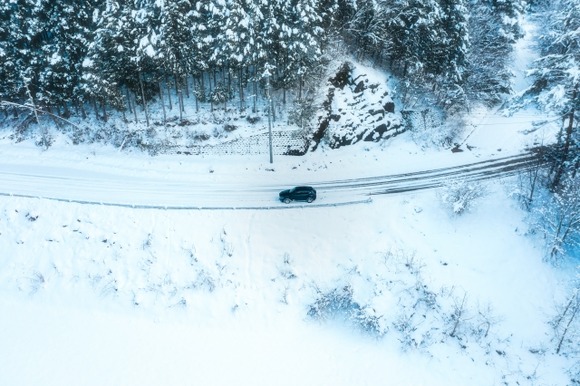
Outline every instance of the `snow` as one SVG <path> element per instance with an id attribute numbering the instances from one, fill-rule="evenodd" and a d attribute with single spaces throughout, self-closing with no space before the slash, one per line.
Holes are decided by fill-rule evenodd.
<path id="1" fill-rule="evenodd" d="M 45 152 L 27 141 L 16 144 L 5 138 L 0 140 L 0 206 L 0 384 L 5 385 L 273 385 L 474 385 L 564 385 L 570 381 L 566 373 L 578 359 L 556 355 L 548 322 L 575 275 L 566 265 L 557 268 L 544 262 L 542 240 L 528 231 L 526 214 L 510 196 L 517 187 L 517 177 L 487 182 L 480 187 L 486 192 L 459 216 L 443 204 L 437 190 L 380 196 L 352 205 L 286 205 L 276 202 L 277 189 L 287 186 L 432 169 L 521 153 L 526 146 L 553 140 L 554 125 L 531 130 L 533 121 L 551 119 L 529 109 L 509 118 L 496 111 L 478 110 L 471 115 L 463 143 L 471 146 L 460 153 L 420 148 L 405 134 L 380 144 L 361 144 L 338 150 L 320 149 L 303 157 L 276 156 L 272 165 L 264 155 L 220 156 L 149 155 L 97 145 L 70 146 L 61 137 Z M 309 309 L 326 294 L 346 288 L 352 290 L 350 305 L 357 304 L 363 316 L 379 318 L 377 330 L 365 330 L 344 310 L 327 310 L 324 318 L 309 317 Z M 268 210 L 131 208 L 137 204 L 178 205 L 191 202 L 230 207 L 243 202 L 274 207 Z M 335 203 L 360 199 L 353 191 L 340 198 L 321 195 L 315 203 Z M 455 338 L 453 312 L 464 297 L 467 305 Z M 129 205 L 121 206 L 66 202 L 80 200 Z M 480 331 L 489 322 L 489 335 Z"/>
<path id="2" fill-rule="evenodd" d="M 62 58 L 58 52 L 54 52 L 56 53 L 53 53 L 49 60 L 49 63 L 52 65 L 54 65 L 62 61 Z"/>
<path id="3" fill-rule="evenodd" d="M 4 257 L 0 266 L 0 333 L 4 349 L 0 349 L 0 383 L 25 385 L 102 384 L 144 385 L 201 383 L 212 385 L 245 384 L 388 385 L 497 385 L 506 377 L 524 384 L 531 373 L 543 384 L 565 384 L 565 370 L 572 365 L 564 358 L 550 354 L 550 333 L 546 322 L 557 300 L 562 300 L 572 273 L 543 263 L 540 241 L 526 235 L 526 216 L 509 196 L 514 180 L 493 181 L 471 211 L 457 217 L 440 202 L 436 191 L 373 198 L 373 202 L 355 205 L 269 210 L 175 210 L 137 209 L 50 201 L 43 198 L 0 197 L 0 246 Z M 151 181 L 157 184 L 188 181 L 193 191 L 205 186 L 204 196 L 221 184 L 236 186 L 322 180 L 414 170 L 489 156 L 499 145 L 477 146 L 478 153 L 422 152 L 404 136 L 384 145 L 363 145 L 336 151 L 325 151 L 302 158 L 276 156 L 273 166 L 260 156 L 222 157 L 149 156 L 101 147 L 52 148 L 44 152 L 26 143 L 0 145 L 2 172 L 29 173 L 66 179 L 86 181 L 88 189 L 76 192 L 89 195 L 92 180 L 98 189 L 99 180 Z M 405 301 L 405 286 L 413 284 L 402 263 L 415 255 L 424 282 L 440 297 L 442 305 L 465 293 L 473 313 L 488 308 L 496 321 L 491 330 L 494 337 L 481 344 L 468 337 L 463 343 L 447 336 L 443 342 L 412 349 L 400 343 L 400 334 L 391 326 Z M 349 284 L 358 303 L 371 306 L 390 329 L 378 339 L 339 319 L 315 320 L 306 315 L 319 289 L 322 293 Z M 381 272 L 403 283 L 386 287 L 376 275 Z M 521 146 L 531 134 L 513 133 L 508 138 L 518 138 Z M 115 191 L 98 191 L 104 200 L 115 198 Z M 158 202 L 171 202 L 171 191 L 167 197 L 153 197 Z M 530 354 L 531 349 L 547 349 L 548 354 Z M 275 201 L 276 192 L 263 194 L 266 200 Z"/>

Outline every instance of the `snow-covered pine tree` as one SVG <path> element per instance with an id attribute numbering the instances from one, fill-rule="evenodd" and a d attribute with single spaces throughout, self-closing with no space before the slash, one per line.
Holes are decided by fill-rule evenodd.
<path id="1" fill-rule="evenodd" d="M 49 0 L 41 0 L 36 3 L 35 11 L 37 19 L 42 26 L 44 41 L 39 55 L 46 59 L 38 77 L 39 85 L 43 89 L 42 97 L 38 98 L 38 102 L 50 108 L 54 108 L 68 115 L 69 107 L 79 101 L 78 85 L 82 76 L 82 63 L 86 55 L 88 43 L 92 40 L 92 33 L 94 29 L 92 23 L 92 13 L 100 7 L 99 0 L 70 1 L 66 0 L 55 1 Z"/>
<path id="2" fill-rule="evenodd" d="M 22 103 L 29 102 L 30 97 L 36 99 L 42 92 L 39 82 L 39 73 L 45 63 L 40 54 L 44 37 L 42 26 L 37 17 L 35 2 L 28 0 L 18 0 L 13 2 L 5 2 L 1 5 L 3 25 L 0 29 L 0 50 L 4 60 L 0 65 L 1 82 L 0 90 L 4 95 L 3 97 L 13 102 Z"/>
<path id="3" fill-rule="evenodd" d="M 328 38 L 333 38 L 335 33 L 340 36 L 342 40 L 356 57 L 366 57 L 379 61 L 390 56 L 390 42 L 392 37 L 387 29 L 392 4 L 387 0 L 339 0 L 335 1 L 329 0 L 321 0 L 320 9 L 329 9 L 329 13 L 323 13 L 323 25 Z"/>
<path id="4" fill-rule="evenodd" d="M 468 19 L 468 13 L 464 0 L 440 0 L 441 15 L 438 31 L 439 38 L 434 51 L 436 55 L 429 60 L 428 72 L 434 74 L 434 89 L 439 103 L 446 111 L 455 111 L 465 108 L 467 103 L 466 94 L 464 89 L 465 83 L 465 73 L 467 65 L 467 55 L 469 48 Z"/>
<path id="5" fill-rule="evenodd" d="M 279 0 L 271 2 L 267 0 L 247 0 L 245 4 L 247 8 L 246 13 L 249 18 L 248 31 L 249 35 L 248 44 L 248 52 L 245 52 L 246 64 L 248 79 L 253 89 L 249 92 L 253 95 L 252 100 L 252 111 L 257 112 L 257 101 L 259 93 L 259 86 L 260 82 L 264 81 L 264 72 L 268 63 L 273 63 L 277 53 L 275 42 L 279 31 L 278 22 L 276 18 L 276 10 L 279 5 Z"/>
<path id="6" fill-rule="evenodd" d="M 68 113 L 70 105 L 77 103 L 80 97 L 77 87 L 82 73 L 82 63 L 93 28 L 91 18 L 92 11 L 99 8 L 99 0 L 89 0 L 78 2 L 64 0 L 56 1 L 41 0 L 37 1 L 19 0 L 12 2 L 5 2 L 0 5 L 0 17 L 2 21 L 0 29 L 0 55 L 2 59 L 0 67 L 0 92 L 4 98 L 19 103 L 33 99 L 35 104 L 45 108 Z"/>
<path id="7" fill-rule="evenodd" d="M 217 38 L 220 34 L 220 24 L 223 20 L 222 12 L 225 10 L 225 1 L 203 0 L 199 0 L 195 2 L 193 9 L 189 13 L 188 17 L 191 21 L 190 32 L 192 40 L 191 42 L 194 54 L 194 59 L 192 63 L 192 71 L 195 76 L 199 76 L 199 83 L 196 87 L 195 95 L 199 100 L 206 101 L 214 89 L 217 79 L 213 76 L 213 86 L 211 72 L 215 75 L 217 64 L 216 58 L 218 55 L 215 50 Z"/>
<path id="8" fill-rule="evenodd" d="M 235 31 L 236 39 L 235 49 L 230 51 L 230 61 L 238 75 L 239 98 L 240 102 L 240 110 L 246 109 L 245 89 L 249 83 L 250 79 L 251 68 L 257 59 L 256 35 L 258 27 L 260 23 L 260 15 L 256 13 L 252 6 L 252 0 L 234 0 L 235 4 L 232 10 L 230 19 L 233 21 L 230 30 Z M 237 21 L 237 25 L 233 24 Z"/>
<path id="9" fill-rule="evenodd" d="M 435 67 L 434 62 L 439 61 L 440 55 L 440 41 L 443 37 L 442 24 L 443 12 L 436 0 L 395 0 L 385 5 L 387 25 L 386 27 L 389 38 L 389 49 L 386 54 L 391 71 L 402 79 L 400 90 L 400 95 L 404 105 L 408 108 L 410 103 L 414 104 L 413 100 L 419 100 L 420 104 L 435 106 L 436 102 L 433 97 L 435 73 L 432 72 Z"/>
<path id="10" fill-rule="evenodd" d="M 22 61 L 18 51 L 26 41 L 21 24 L 29 11 L 26 7 L 24 0 L 10 2 L 0 2 L 0 100 L 15 102 L 17 103 L 22 102 L 23 95 L 22 91 L 23 80 L 20 73 L 22 66 Z"/>
<path id="11" fill-rule="evenodd" d="M 419 82 L 423 81 L 430 61 L 434 54 L 433 50 L 437 45 L 441 33 L 437 29 L 440 24 L 442 13 L 438 3 L 434 0 L 394 0 L 388 7 L 386 17 L 388 21 L 387 30 L 391 40 L 391 50 L 388 54 L 394 70 L 404 78 L 416 77 Z"/>
<path id="12" fill-rule="evenodd" d="M 197 55 L 193 41 L 191 25 L 192 21 L 190 17 L 193 8 L 193 4 L 191 0 L 165 0 L 159 3 L 159 35 L 155 39 L 158 52 L 154 54 L 158 59 L 165 74 L 172 74 L 175 79 L 176 83 L 181 83 L 190 75 L 194 72 L 195 63 L 197 62 Z"/>
<path id="13" fill-rule="evenodd" d="M 129 53 L 130 60 L 136 68 L 137 72 L 135 79 L 139 82 L 139 88 L 141 93 L 141 97 L 145 99 L 145 103 L 152 95 L 157 94 L 157 81 L 161 74 L 161 62 L 162 60 L 159 47 L 160 43 L 159 39 L 161 26 L 161 5 L 165 2 L 160 0 L 135 0 L 133 7 L 131 11 L 131 15 L 135 23 L 131 26 L 136 29 L 133 34 L 134 38 L 133 44 Z M 143 86 L 147 86 L 146 90 Z"/>
<path id="14" fill-rule="evenodd" d="M 224 77 L 213 94 L 213 99 L 217 102 L 227 102 L 233 94 L 233 90 L 237 88 L 240 98 L 240 110 L 244 109 L 245 104 L 244 95 L 244 88 L 247 83 L 246 69 L 249 64 L 249 58 L 254 49 L 253 45 L 254 41 L 255 17 L 248 13 L 250 8 L 247 0 L 230 0 L 220 6 L 220 20 L 215 24 L 219 27 L 212 53 L 212 60 L 222 71 Z M 233 83 L 237 77 L 237 87 Z"/>
<path id="15" fill-rule="evenodd" d="M 278 70 L 278 87 L 284 90 L 283 102 L 286 102 L 285 93 L 286 89 L 297 86 L 300 90 L 306 77 L 313 67 L 317 66 L 321 59 L 325 36 L 322 26 L 322 20 L 318 0 L 292 0 L 281 3 L 281 17 L 279 21 L 280 30 L 278 43 L 280 51 L 276 61 Z"/>
<path id="16" fill-rule="evenodd" d="M 133 20 L 128 10 L 130 6 L 129 0 L 107 0 L 103 12 L 94 15 L 96 26 L 93 40 L 89 45 L 87 54 L 83 62 L 83 73 L 80 88 L 85 100 L 94 106 L 95 114 L 99 115 L 98 103 L 103 107 L 108 105 L 121 110 L 126 105 L 122 92 L 122 85 L 128 93 L 128 80 L 132 78 L 135 71 L 130 62 L 128 54 L 132 48 L 134 39 L 133 35 L 135 28 L 131 27 Z M 127 95 L 127 104 L 131 105 L 131 98 Z"/>
<path id="17" fill-rule="evenodd" d="M 272 1 L 266 0 L 256 0 L 254 4 L 252 12 L 258 16 L 259 22 L 256 35 L 254 60 L 257 70 L 258 76 L 261 76 L 266 63 L 272 64 L 276 62 L 275 58 L 280 56 L 279 49 L 280 51 L 279 43 L 280 27 L 279 23 L 280 17 L 281 0 L 276 0 Z"/>
<path id="18" fill-rule="evenodd" d="M 159 9 L 158 24 L 159 35 L 153 38 L 156 52 L 154 61 L 159 63 L 159 68 L 155 69 L 158 88 L 163 95 L 163 82 L 167 91 L 167 99 L 171 108 L 171 83 L 174 87 L 180 112 L 183 112 L 183 104 L 184 92 L 188 98 L 190 94 L 189 85 L 189 79 L 192 75 L 194 79 L 194 88 L 193 93 L 196 98 L 196 104 L 198 104 L 199 95 L 195 85 L 195 79 L 199 78 L 203 70 L 198 64 L 206 60 L 201 57 L 195 37 L 195 31 L 196 14 L 195 3 L 191 0 L 163 0 L 155 3 Z"/>
<path id="19" fill-rule="evenodd" d="M 524 0 L 486 0 L 487 3 L 493 10 L 494 15 L 501 24 L 502 32 L 507 40 L 514 42 L 521 36 L 522 32 L 518 20 L 520 15 L 523 11 L 526 1 Z"/>
<path id="20" fill-rule="evenodd" d="M 575 177 L 580 166 L 580 156 L 578 150 L 580 139 L 578 127 L 578 111 L 580 111 L 580 0 L 560 0 L 551 3 L 551 14 L 542 19 L 546 22 L 542 45 L 542 56 L 533 64 L 530 74 L 534 78 L 534 83 L 522 96 L 523 101 L 532 101 L 549 111 L 561 115 L 563 120 L 561 132 L 559 138 L 559 151 L 555 154 L 551 177 L 551 186 L 555 191 L 563 185 L 563 181 L 568 175 Z"/>
<path id="21" fill-rule="evenodd" d="M 521 37 L 521 33 L 518 18 L 518 14 L 522 11 L 517 0 L 505 0 L 501 2 L 486 0 L 472 0 L 468 2 L 469 14 L 469 25 L 470 47 L 468 54 L 468 62 L 466 74 L 466 91 L 471 101 L 484 104 L 491 107 L 501 102 L 505 96 L 511 92 L 511 85 L 512 73 L 510 69 L 510 59 L 514 43 Z"/>

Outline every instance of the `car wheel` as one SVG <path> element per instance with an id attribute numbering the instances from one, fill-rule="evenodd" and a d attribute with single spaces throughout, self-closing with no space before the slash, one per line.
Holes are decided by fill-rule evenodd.
<path id="1" fill-rule="evenodd" d="M 312 203 L 314 200 L 314 198 L 312 197 L 308 197 L 307 200 L 308 203 Z"/>
<path id="2" fill-rule="evenodd" d="M 289 204 L 291 202 L 290 198 L 285 198 L 284 201 L 284 203 Z"/>

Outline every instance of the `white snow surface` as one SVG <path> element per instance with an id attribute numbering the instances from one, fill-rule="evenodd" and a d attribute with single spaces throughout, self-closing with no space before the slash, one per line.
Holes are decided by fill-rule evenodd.
<path id="1" fill-rule="evenodd" d="M 547 322 L 557 301 L 562 301 L 573 272 L 544 263 L 542 242 L 528 235 L 525 214 L 509 196 L 516 188 L 514 179 L 488 182 L 487 193 L 470 212 L 455 217 L 441 202 L 436 191 L 375 197 L 372 202 L 353 205 L 316 207 L 297 205 L 286 210 L 181 210 L 145 209 L 62 202 L 39 197 L 45 188 L 58 195 L 53 177 L 69 187 L 67 180 L 83 182 L 73 192 L 61 191 L 62 198 L 74 193 L 91 199 L 91 181 L 108 181 L 108 189 L 96 190 L 103 202 L 147 198 L 159 204 L 172 203 L 171 184 L 184 183 L 205 202 L 231 201 L 233 196 L 220 197 L 219 191 L 256 186 L 277 187 L 299 183 L 412 171 L 479 160 L 503 154 L 517 153 L 538 135 L 489 125 L 485 130 L 507 132 L 493 143 L 473 142 L 474 150 L 454 154 L 449 151 L 422 151 L 404 135 L 385 144 L 363 144 L 340 150 L 321 150 L 303 157 L 276 157 L 272 165 L 262 156 L 234 157 L 151 156 L 102 147 L 59 146 L 43 151 L 28 143 L 0 145 L 0 169 L 4 190 L 29 188 L 32 197 L 1 196 L 0 201 L 0 341 L 0 385 L 196 385 L 434 385 L 565 384 L 571 360 L 555 355 Z M 356 302 L 380 318 L 381 334 L 364 331 L 342 314 L 313 318 L 307 312 L 322 294 L 349 286 Z M 471 319 L 483 311 L 493 321 L 488 337 L 476 338 L 465 330 L 461 338 L 450 338 L 453 303 L 466 296 Z M 400 332 L 395 326 L 412 307 L 418 280 L 437 296 L 440 311 L 427 311 L 424 322 L 415 327 L 422 335 Z M 133 181 L 169 186 L 160 197 L 145 188 L 121 193 L 111 188 L 111 181 L 133 187 Z M 277 190 L 250 200 L 289 207 L 276 202 Z M 50 177 L 28 186 L 23 173 Z M 406 338 L 426 341 L 420 344 L 404 343 Z"/>
<path id="2" fill-rule="evenodd" d="M 275 157 L 273 165 L 263 156 L 156 156 L 99 146 L 70 146 L 61 138 L 45 152 L 26 141 L 16 144 L 0 139 L 0 377 L 0 385 L 20 386 L 105 385 L 152 385 L 330 385 L 410 385 L 415 386 L 566 385 L 578 357 L 554 355 L 555 344 L 548 322 L 564 298 L 575 275 L 570 263 L 555 267 L 543 261 L 544 249 L 539 237 L 530 233 L 526 214 L 510 195 L 517 190 L 518 177 L 482 183 L 486 193 L 461 215 L 455 215 L 442 203 L 438 190 L 373 197 L 372 201 L 348 205 L 313 206 L 277 203 L 277 190 L 292 185 L 433 169 L 519 153 L 528 146 L 553 140 L 554 125 L 531 128 L 532 121 L 547 119 L 532 110 L 507 118 L 495 111 L 474 111 L 462 142 L 471 146 L 462 153 L 420 148 L 406 134 L 380 144 L 361 144 L 338 150 L 320 149 L 303 157 Z M 187 204 L 233 208 L 241 202 L 270 206 L 274 209 L 163 209 L 131 207 L 145 203 L 171 207 Z M 333 311 L 322 303 L 331 294 L 350 293 L 348 306 Z M 342 203 L 360 198 L 346 191 L 341 197 L 319 196 L 316 203 Z M 81 200 L 125 205 L 81 204 Z M 453 316 L 463 302 L 463 315 Z"/>

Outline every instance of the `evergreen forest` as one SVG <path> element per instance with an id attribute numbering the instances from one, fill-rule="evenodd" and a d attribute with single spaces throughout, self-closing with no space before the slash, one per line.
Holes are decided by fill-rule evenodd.
<path id="1" fill-rule="evenodd" d="M 195 103 L 226 110 L 255 111 L 257 103 L 270 97 L 271 90 L 283 105 L 291 94 L 294 102 L 314 103 L 309 98 L 323 82 L 326 67 L 340 52 L 369 63 L 397 78 L 399 110 L 413 107 L 412 103 L 438 107 L 448 116 L 465 114 L 474 105 L 497 106 L 509 100 L 512 109 L 533 103 L 563 118 L 561 167 L 555 172 L 553 185 L 557 186 L 566 170 L 576 172 L 580 160 L 574 151 L 578 138 L 576 112 L 580 106 L 580 0 L 187 0 L 9 0 L 0 3 L 0 108 L 6 116 L 23 114 L 22 107 L 33 108 L 62 118 L 95 116 L 104 121 L 112 110 L 123 111 L 139 104 L 146 111 L 148 103 L 176 94 L 178 107 L 183 110 L 183 98 L 195 98 Z M 540 29 L 538 45 L 539 57 L 529 71 L 532 86 L 520 95 L 511 95 L 512 65 L 510 55 L 522 33 L 521 17 L 533 18 Z"/>

